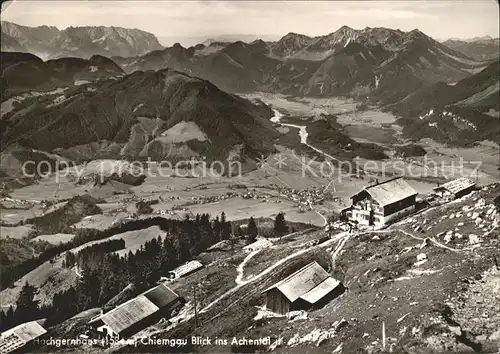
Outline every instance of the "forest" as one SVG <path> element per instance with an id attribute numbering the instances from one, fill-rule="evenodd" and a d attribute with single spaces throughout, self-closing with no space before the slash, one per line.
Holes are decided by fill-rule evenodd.
<path id="1" fill-rule="evenodd" d="M 168 232 L 163 239 L 159 236 L 145 243 L 134 253 L 130 252 L 123 258 L 112 252 L 124 248 L 124 241 L 120 239 L 101 242 L 85 248 L 76 254 L 69 251 L 65 252 L 64 267 L 77 266 L 82 276 L 76 286 L 56 294 L 50 306 L 39 306 L 36 296 L 36 289 L 29 284 L 25 284 L 16 303 L 16 308 L 11 307 L 6 313 L 0 312 L 0 330 L 4 330 L 24 322 L 46 317 L 48 325 L 57 323 L 87 309 L 103 306 L 129 284 L 134 284 L 138 293 L 154 285 L 161 276 L 185 262 L 193 258 L 217 242 L 231 238 L 231 226 L 223 213 L 211 221 L 208 214 L 195 215 L 191 220 L 188 216 L 183 220 L 156 218 L 162 230 Z M 103 233 L 109 233 L 93 230 L 87 235 L 81 235 L 79 240 L 71 242 L 72 248 L 85 239 L 102 239 Z M 138 227 L 127 224 L 120 227 L 124 228 Z M 60 253 L 62 247 L 55 247 Z M 147 223 L 144 219 L 137 223 Z M 59 253 L 52 250 L 52 254 Z"/>

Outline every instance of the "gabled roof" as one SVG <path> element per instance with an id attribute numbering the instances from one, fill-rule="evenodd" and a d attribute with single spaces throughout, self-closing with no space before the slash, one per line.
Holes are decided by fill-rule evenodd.
<path id="1" fill-rule="evenodd" d="M 173 273 L 177 276 L 175 277 L 180 277 L 193 271 L 202 268 L 203 266 L 201 262 L 194 260 L 195 261 L 190 261 L 182 265 L 171 271 L 169 273 Z"/>
<path id="2" fill-rule="evenodd" d="M 14 350 L 23 346 L 27 343 L 40 336 L 48 332 L 36 321 L 32 321 L 21 324 L 6 331 L 0 334 L 0 353 L 8 353 Z"/>
<path id="3" fill-rule="evenodd" d="M 161 308 L 167 306 L 180 297 L 163 283 L 146 291 L 134 298 L 123 303 L 106 313 L 92 319 L 91 319 L 89 323 L 93 323 L 101 321 L 113 329 L 116 333 L 120 333 L 139 321 L 151 315 L 156 312 Z"/>
<path id="4" fill-rule="evenodd" d="M 435 187 L 434 190 L 441 189 L 445 189 L 454 194 L 455 194 L 470 187 L 475 186 L 475 182 L 467 178 L 459 178 L 452 181 L 445 183 L 439 187 Z"/>
<path id="5" fill-rule="evenodd" d="M 324 280 L 324 281 L 314 288 L 305 294 L 299 297 L 302 299 L 312 304 L 316 303 L 319 300 L 325 296 L 338 286 L 340 285 L 340 281 L 337 280 L 330 277 Z"/>
<path id="6" fill-rule="evenodd" d="M 312 262 L 286 278 L 263 291 L 267 292 L 272 289 L 278 289 L 289 301 L 293 302 L 298 299 L 301 298 L 311 303 L 314 303 L 326 295 L 341 283 L 330 277 L 328 273 L 316 262 Z"/>
<path id="7" fill-rule="evenodd" d="M 148 290 L 142 294 L 155 305 L 160 308 L 164 307 L 170 304 L 180 297 L 163 283 L 153 288 Z"/>
<path id="8" fill-rule="evenodd" d="M 122 304 L 101 316 L 100 319 L 114 331 L 119 334 L 130 327 L 134 324 L 158 311 L 160 308 L 143 295 L 139 295 L 139 296 L 128 301 Z"/>
<path id="9" fill-rule="evenodd" d="M 351 197 L 351 199 L 363 192 L 367 193 L 378 203 L 382 206 L 389 205 L 404 199 L 418 194 L 403 178 L 397 177 L 398 178 L 391 179 L 381 183 L 366 187 L 360 192 Z"/>

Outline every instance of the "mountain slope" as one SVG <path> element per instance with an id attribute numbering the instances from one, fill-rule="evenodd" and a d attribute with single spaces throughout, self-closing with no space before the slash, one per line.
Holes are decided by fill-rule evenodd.
<path id="1" fill-rule="evenodd" d="M 3 139 L 3 147 L 14 144 L 45 151 L 53 151 L 63 156 L 79 160 L 97 158 L 137 158 L 149 156 L 155 159 L 168 158 L 173 160 L 204 155 L 208 160 L 225 159 L 237 149 L 242 160 L 249 156 L 256 156 L 273 149 L 272 139 L 279 135 L 269 121 L 272 111 L 264 105 L 257 105 L 239 97 L 225 93 L 209 82 L 172 70 L 167 69 L 156 72 L 151 71 L 145 72 L 139 71 L 119 79 L 102 81 L 83 85 L 77 89 L 71 87 L 62 93 L 38 97 L 5 115 L 6 129 Z"/>
<path id="2" fill-rule="evenodd" d="M 45 62 L 37 56 L 28 53 L 10 52 L 3 52 L 0 54 L 1 66 L 1 92 L 2 102 L 12 96 L 18 95 L 26 92 L 39 91 L 48 91 L 82 82 L 92 81 L 100 79 L 118 76 L 123 74 L 123 70 L 109 59 L 99 55 L 93 55 L 89 60 L 78 58 L 63 58 L 51 60 Z M 2 115 L 6 113 L 4 109 Z"/>
<path id="3" fill-rule="evenodd" d="M 225 90 L 239 92 L 256 90 L 279 91 L 284 93 L 319 96 L 370 96 L 375 100 L 386 104 L 397 102 L 416 90 L 429 86 L 439 81 L 456 82 L 483 68 L 486 64 L 471 59 L 441 44 L 417 30 L 406 32 L 384 28 L 368 28 L 357 30 L 344 26 L 335 32 L 324 36 L 310 37 L 295 33 L 289 33 L 276 42 L 255 41 L 249 44 L 241 42 L 227 43 L 212 43 L 208 46 L 200 45 L 184 49 L 180 44 L 135 58 L 115 58 L 125 71 L 130 72 L 137 70 L 156 70 L 168 67 L 210 80 Z"/>
<path id="4" fill-rule="evenodd" d="M 23 26 L 2 20 L 2 51 L 24 51 L 36 54 L 45 59 L 52 59 L 69 56 L 87 58 L 97 54 L 105 56 L 135 56 L 144 54 L 150 51 L 162 48 L 156 37 L 150 33 L 136 29 L 128 29 L 120 27 L 91 26 L 83 27 L 69 27 L 63 30 L 48 26 L 32 27 Z"/>
<path id="5" fill-rule="evenodd" d="M 444 45 L 454 50 L 462 53 L 466 55 L 471 58 L 478 60 L 497 60 L 500 56 L 500 39 L 488 37 L 489 38 L 478 38 L 467 41 L 468 40 L 459 40 L 451 39 L 443 42 Z"/>
<path id="6" fill-rule="evenodd" d="M 500 62 L 490 65 L 480 72 L 460 81 L 455 85 L 450 85 L 440 82 L 428 87 L 424 87 L 415 91 L 399 101 L 388 105 L 384 108 L 403 118 L 399 121 L 404 127 L 403 132 L 409 137 L 416 140 L 427 137 L 453 145 L 466 145 L 482 140 L 489 140 L 500 142 L 498 119 L 484 113 L 490 110 L 499 111 L 499 98 L 500 88 L 499 84 Z"/>
<path id="7" fill-rule="evenodd" d="M 464 107 L 475 108 L 481 111 L 487 111 L 491 109 L 499 110 L 499 103 L 498 101 L 499 89 L 498 85 L 500 72 L 500 61 L 490 65 L 479 73 L 470 76 L 460 81 L 454 85 L 450 85 L 440 82 L 428 87 L 418 90 L 396 103 L 387 107 L 391 111 L 403 117 L 411 117 L 428 111 L 432 108 L 444 107 L 448 105 L 455 104 Z"/>

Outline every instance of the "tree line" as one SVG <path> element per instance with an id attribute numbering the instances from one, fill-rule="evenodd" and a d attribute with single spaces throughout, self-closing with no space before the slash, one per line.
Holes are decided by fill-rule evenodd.
<path id="1" fill-rule="evenodd" d="M 266 236 L 280 237 L 289 232 L 289 228 L 285 219 L 285 214 L 281 212 L 275 216 L 273 228 L 271 232 L 266 232 Z M 241 232 L 241 234 L 246 234 L 246 240 L 248 244 L 255 242 L 259 233 L 259 229 L 255 220 L 252 216 L 248 222 L 245 233 Z"/>
<path id="2" fill-rule="evenodd" d="M 191 219 L 187 214 L 184 220 L 177 220 L 160 218 L 156 220 L 167 234 L 163 238 L 159 236 L 146 242 L 135 252 L 129 251 L 126 255 L 121 257 L 113 252 L 126 247 L 123 239 L 108 240 L 84 248 L 77 253 L 66 251 L 62 265 L 67 268 L 77 266 L 81 277 L 75 286 L 55 294 L 51 305 L 41 307 L 35 299 L 36 289 L 26 282 L 16 303 L 16 309 L 10 308 L 6 313 L 0 312 L 0 330 L 4 330 L 21 323 L 41 318 L 47 318 L 46 326 L 56 324 L 84 310 L 97 307 L 104 307 L 107 302 L 117 295 L 130 284 L 134 284 L 137 291 L 142 291 L 155 285 L 159 278 L 180 265 L 192 259 L 211 246 L 223 240 L 229 240 L 232 236 L 232 225 L 227 220 L 224 213 L 211 220 L 208 214 L 199 214 Z M 238 231 L 247 243 L 254 243 L 260 231 L 255 220 L 252 216 L 248 222 L 245 233 L 240 227 Z M 283 213 L 279 213 L 274 220 L 273 233 L 280 236 L 288 232 L 288 227 Z M 109 231 L 90 230 L 88 234 L 82 235 L 76 240 L 76 244 L 88 239 L 102 239 Z M 142 220 L 137 220 L 143 229 L 150 226 Z M 127 224 L 120 227 L 129 229 L 133 226 Z M 138 227 L 136 222 L 133 227 Z"/>
<path id="3" fill-rule="evenodd" d="M 65 252 L 64 265 L 69 268 L 77 264 L 81 277 L 75 286 L 56 294 L 51 305 L 39 307 L 35 299 L 36 289 L 32 286 L 26 283 L 23 288 L 16 304 L 16 309 L 11 308 L 5 313 L 0 314 L 1 329 L 3 330 L 24 322 L 40 318 L 47 318 L 48 325 L 60 322 L 86 309 L 103 306 L 129 284 L 133 283 L 139 291 L 144 290 L 156 284 L 158 279 L 183 263 L 190 260 L 217 242 L 231 238 L 231 226 L 223 213 L 211 221 L 208 214 L 197 215 L 192 219 L 188 216 L 183 220 L 162 219 L 162 230 L 167 231 L 164 239 L 160 236 L 144 243 L 135 253 L 130 251 L 123 258 L 113 252 L 124 247 L 124 240 L 111 240 L 86 247 L 76 254 Z"/>
<path id="4" fill-rule="evenodd" d="M 164 218 L 159 216 L 154 218 L 140 219 L 118 224 L 106 230 L 88 229 L 78 229 L 74 231 L 75 237 L 70 241 L 63 244 L 55 245 L 41 253 L 36 257 L 27 260 L 16 265 L 4 266 L 0 268 L 0 291 L 12 285 L 23 276 L 49 260 L 53 259 L 60 254 L 89 242 L 104 239 L 124 232 L 141 230 L 153 226 L 157 226 L 162 230 L 167 232 L 173 228 L 177 227 L 178 220 Z M 231 225 L 225 225 L 225 215 L 221 215 L 221 220 L 215 221 L 217 232 L 222 233 L 224 238 L 229 238 L 231 234 Z"/>

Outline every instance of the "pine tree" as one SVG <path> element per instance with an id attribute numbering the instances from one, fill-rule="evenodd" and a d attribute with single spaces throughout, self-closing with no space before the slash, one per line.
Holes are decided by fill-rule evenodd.
<path id="1" fill-rule="evenodd" d="M 72 252 L 68 251 L 65 254 L 65 264 L 67 268 L 70 268 L 74 266 L 75 264 L 75 256 Z"/>
<path id="2" fill-rule="evenodd" d="M 29 321 L 37 318 L 39 313 L 38 302 L 34 298 L 36 294 L 36 288 L 30 285 L 26 282 L 23 287 L 16 302 L 16 308 L 15 312 L 16 322 L 21 323 Z"/>
<path id="3" fill-rule="evenodd" d="M 100 275 L 101 271 L 97 270 L 84 269 L 83 273 L 83 277 L 77 286 L 77 291 L 78 297 L 77 302 L 78 310 L 82 310 L 97 306 L 99 298 L 101 287 L 101 282 Z"/>
<path id="4" fill-rule="evenodd" d="M 221 233 L 221 237 L 219 237 L 223 240 L 229 240 L 231 237 L 231 223 L 227 221 L 226 220 L 226 216 L 224 212 L 222 212 L 221 215 L 220 223 Z"/>
<path id="5" fill-rule="evenodd" d="M 216 238 L 219 240 L 221 239 L 221 224 L 219 220 L 219 216 L 216 216 L 213 222 L 213 230 Z"/>
<path id="6" fill-rule="evenodd" d="M 13 307 L 10 305 L 8 310 L 7 311 L 3 316 L 3 317 L 0 322 L 0 331 L 4 331 L 12 327 L 16 324 L 14 321 L 14 316 L 15 316 Z"/>
<path id="7" fill-rule="evenodd" d="M 284 213 L 281 212 L 277 214 L 277 215 L 274 222 L 274 231 L 280 236 L 288 232 L 288 227 L 285 220 L 285 216 Z"/>
<path id="8" fill-rule="evenodd" d="M 258 234 L 258 231 L 256 223 L 253 217 L 251 217 L 248 223 L 247 228 L 247 243 L 249 244 L 255 242 L 256 239 Z"/>

